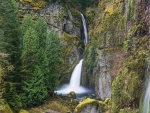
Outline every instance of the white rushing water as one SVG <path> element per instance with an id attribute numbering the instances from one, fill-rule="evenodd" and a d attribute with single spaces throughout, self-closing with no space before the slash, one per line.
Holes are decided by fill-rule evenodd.
<path id="1" fill-rule="evenodd" d="M 61 87 L 61 88 L 56 91 L 55 92 L 55 93 L 62 94 L 67 94 L 71 91 L 73 91 L 78 94 L 85 93 L 89 91 L 89 90 L 81 86 L 80 85 L 81 73 L 82 69 L 82 65 L 83 59 L 81 60 L 80 61 L 76 66 L 74 69 L 72 74 L 71 77 L 69 85 L 65 85 Z"/>
<path id="2" fill-rule="evenodd" d="M 140 112 L 138 113 L 150 113 L 150 57 L 149 57 L 147 62 L 148 64 L 147 63 L 147 68 L 145 74 L 146 81 L 145 84 L 145 89 L 146 87 L 144 94 L 143 96 L 142 94 L 142 97 L 140 105 Z"/>
<path id="3" fill-rule="evenodd" d="M 81 78 L 82 66 L 83 58 L 76 66 L 74 69 L 72 74 L 70 80 L 69 84 L 64 85 L 56 91 L 55 92 L 55 93 L 60 94 L 67 94 L 71 92 L 72 91 L 73 91 L 77 94 L 81 94 L 90 93 L 94 91 L 87 89 L 80 85 Z M 83 14 L 81 14 L 82 18 L 83 27 L 84 33 L 84 43 L 85 45 L 88 41 L 88 37 L 87 32 L 86 22 L 84 17 Z"/>
<path id="4" fill-rule="evenodd" d="M 141 113 L 149 113 L 149 109 L 150 109 L 149 105 L 150 99 L 150 76 L 149 78 L 146 90 L 144 97 L 144 100 L 143 101 Z"/>
<path id="5" fill-rule="evenodd" d="M 83 27 L 84 31 L 84 43 L 85 45 L 88 41 L 88 36 L 87 31 L 86 22 L 84 17 L 83 14 L 81 14 L 82 18 Z"/>

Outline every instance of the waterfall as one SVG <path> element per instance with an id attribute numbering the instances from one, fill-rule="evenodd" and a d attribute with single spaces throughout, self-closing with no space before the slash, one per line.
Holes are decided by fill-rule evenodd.
<path id="1" fill-rule="evenodd" d="M 146 80 L 145 87 L 146 85 L 146 90 L 143 96 L 142 97 L 142 103 L 140 105 L 140 113 L 149 113 L 150 105 L 149 107 L 150 103 L 150 55 L 147 62 L 148 64 L 147 65 L 146 74 L 145 72 L 145 77 L 149 79 Z"/>
<path id="2" fill-rule="evenodd" d="M 82 68 L 82 64 L 83 60 L 84 59 L 80 60 L 81 61 L 77 64 L 72 73 L 69 85 L 65 85 L 61 87 L 61 88 L 56 91 L 55 92 L 55 93 L 62 94 L 67 94 L 71 91 L 73 91 L 78 94 L 85 93 L 89 91 L 89 90 L 81 86 L 80 85 L 81 74 Z"/>
<path id="3" fill-rule="evenodd" d="M 80 85 L 81 77 L 82 66 L 83 58 L 76 66 L 74 69 L 72 74 L 70 80 L 69 84 L 65 85 L 64 85 L 56 91 L 55 92 L 55 93 L 60 94 L 67 94 L 72 91 L 73 91 L 77 94 L 94 93 L 93 92 L 93 91 L 89 89 L 87 89 Z M 87 30 L 85 19 L 83 15 L 84 14 L 81 14 L 82 18 L 82 20 L 84 31 L 84 43 L 85 45 L 88 41 Z"/>
<path id="4" fill-rule="evenodd" d="M 84 32 L 84 43 L 85 45 L 88 41 L 88 37 L 87 32 L 86 22 L 84 17 L 82 13 L 81 15 L 82 17 L 82 21 Z"/>
<path id="5" fill-rule="evenodd" d="M 81 76 L 82 64 L 83 60 L 84 59 L 80 60 L 79 65 L 78 63 L 74 70 L 71 76 L 70 82 L 69 86 L 75 89 L 79 87 L 80 87 L 80 80 Z"/>
<path id="6" fill-rule="evenodd" d="M 150 94 L 150 76 L 149 78 L 147 88 L 145 94 L 142 107 L 142 112 L 140 113 L 149 113 L 149 108 Z"/>

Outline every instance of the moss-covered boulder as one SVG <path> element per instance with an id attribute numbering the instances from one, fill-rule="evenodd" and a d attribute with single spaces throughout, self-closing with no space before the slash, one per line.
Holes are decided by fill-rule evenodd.
<path id="1" fill-rule="evenodd" d="M 24 110 L 20 110 L 19 113 L 30 113 L 28 111 Z"/>
<path id="2" fill-rule="evenodd" d="M 87 99 L 83 101 L 75 108 L 74 113 L 101 113 L 99 107 L 99 102 L 97 100 L 91 99 L 87 98 L 89 99 Z"/>
<path id="3" fill-rule="evenodd" d="M 68 98 L 76 99 L 76 93 L 73 91 L 72 91 L 68 94 L 67 95 Z"/>
<path id="4" fill-rule="evenodd" d="M 86 99 L 79 104 L 77 106 L 74 111 L 74 113 L 102 113 L 107 110 L 106 107 L 108 104 L 109 100 L 108 98 L 106 103 L 104 100 L 104 102 L 93 99 L 88 98 Z"/>

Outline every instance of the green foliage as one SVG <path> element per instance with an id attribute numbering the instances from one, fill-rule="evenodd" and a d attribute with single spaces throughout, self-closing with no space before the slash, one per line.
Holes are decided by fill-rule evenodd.
<path id="1" fill-rule="evenodd" d="M 9 59 L 12 64 L 16 63 L 16 58 L 18 58 L 17 56 L 19 44 L 19 14 L 17 5 L 14 0 L 4 0 L 6 1 L 1 0 L 0 3 L 1 1 L 1 5 L 0 7 L 2 8 L 0 12 L 2 12 L 2 30 L 4 31 L 5 43 L 4 41 L 6 50 L 5 52 L 9 54 L 10 54 L 10 59 Z"/>
<path id="2" fill-rule="evenodd" d="M 40 105 L 46 101 L 47 93 L 46 87 L 44 81 L 44 77 L 42 73 L 41 72 L 40 68 L 37 65 L 37 69 L 36 67 L 33 73 L 33 75 L 30 74 L 31 77 L 26 78 L 28 77 L 25 78 L 27 79 L 23 81 L 23 84 L 22 89 L 24 93 L 22 94 L 22 98 L 24 106 L 25 107 L 32 107 L 38 105 Z"/>
<path id="3" fill-rule="evenodd" d="M 13 84 L 5 84 L 6 88 L 6 92 L 4 93 L 4 97 L 8 99 L 6 100 L 14 100 L 12 101 L 7 101 L 10 106 L 13 110 L 14 111 L 16 112 L 17 111 L 21 108 L 22 108 L 21 97 L 20 95 L 15 92 L 17 92 L 15 88 L 16 87 L 12 87 L 15 85 L 12 86 L 8 86 Z M 7 88 L 9 87 L 10 89 Z"/>
<path id="4" fill-rule="evenodd" d="M 7 113 L 9 113 L 5 111 L 9 110 L 6 105 L 3 97 L 3 94 L 5 90 L 4 83 L 5 85 L 5 81 L 4 80 L 6 76 L 6 72 L 11 70 L 12 68 L 10 64 L 8 62 L 7 57 L 9 57 L 5 54 L 0 52 L 0 112 Z"/>
<path id="5" fill-rule="evenodd" d="M 91 45 L 85 53 L 84 61 L 83 66 L 83 72 L 82 83 L 85 85 L 87 85 L 91 87 L 92 86 L 93 87 L 95 83 L 94 84 L 95 79 L 94 75 L 93 77 L 92 75 L 94 67 L 96 67 L 97 62 L 96 57 L 96 53 L 97 55 L 96 50 L 96 45 Z"/>
<path id="6" fill-rule="evenodd" d="M 45 67 L 46 65 L 44 61 L 45 55 L 45 51 L 46 41 L 47 31 L 47 27 L 46 23 L 42 18 L 38 18 L 34 25 L 34 28 L 36 32 L 38 37 L 39 37 L 39 47 L 38 54 L 37 58 L 38 56 L 38 61 L 40 65 L 39 65 L 42 72 L 45 77 Z"/>
<path id="7" fill-rule="evenodd" d="M 61 60 L 61 53 L 60 40 L 58 36 L 54 30 L 51 30 L 48 35 L 46 39 L 45 55 L 45 61 L 46 67 L 45 72 L 46 70 L 46 75 L 45 79 L 46 85 L 50 90 L 50 92 L 53 92 L 56 87 L 58 84 L 58 77 L 60 73 L 60 69 L 62 61 Z"/>
<path id="8" fill-rule="evenodd" d="M 82 9 L 84 9 L 90 5 L 92 5 L 90 4 L 94 2 L 94 0 L 77 0 L 77 2 L 78 2 L 82 5 Z"/>
<path id="9" fill-rule="evenodd" d="M 22 100 L 25 107 L 31 107 L 37 105 L 39 105 L 44 102 L 47 96 L 47 92 L 46 87 L 44 81 L 44 74 L 43 74 L 41 69 L 40 68 L 40 63 L 41 63 L 38 56 L 40 55 L 39 52 L 39 36 L 38 38 L 37 33 L 33 28 L 29 27 L 26 31 L 24 36 L 23 37 L 23 45 L 22 60 L 23 70 L 23 74 L 22 81 L 23 79 L 22 89 L 23 91 L 22 96 Z"/>
<path id="10" fill-rule="evenodd" d="M 93 69 L 96 65 L 97 61 L 96 63 L 96 47 L 94 46 L 90 46 L 88 50 L 87 56 L 86 59 L 87 57 L 85 65 L 87 66 L 87 73 L 92 73 Z"/>
<path id="11" fill-rule="evenodd" d="M 34 27 L 34 28 L 37 33 L 38 38 L 39 36 L 39 44 L 40 48 L 44 48 L 43 49 L 45 48 L 45 44 L 47 32 L 47 25 L 45 21 L 40 17 L 36 20 Z M 32 25 L 32 21 L 30 20 L 31 23 L 28 23 Z M 27 23 L 26 25 L 28 25 Z M 30 18 L 31 20 L 31 17 Z"/>
<path id="12" fill-rule="evenodd" d="M 10 106 L 15 108 L 16 105 L 20 105 L 20 98 L 18 94 L 19 90 L 18 89 L 20 86 L 20 69 L 21 65 L 20 60 L 21 51 L 19 50 L 20 42 L 19 38 L 20 34 L 20 30 L 19 29 L 20 25 L 19 20 L 19 14 L 18 7 L 15 1 L 13 0 L 0 0 L 1 4 L 0 3 L 0 8 L 1 16 L 0 14 L 2 24 L 1 25 L 1 33 L 0 41 L 2 41 L 0 51 L 4 52 L 5 53 L 9 54 L 8 58 L 9 62 L 13 65 L 14 69 L 6 73 L 7 75 L 5 79 L 5 83 L 10 83 L 11 85 L 11 90 L 7 90 L 7 92 L 4 92 L 4 96 L 7 101 L 10 105 Z M 7 89 L 7 84 L 5 84 L 5 85 Z"/>
<path id="13" fill-rule="evenodd" d="M 23 37 L 25 33 L 26 30 L 30 28 L 29 27 L 33 28 L 34 24 L 34 23 L 31 16 L 29 15 L 27 15 L 24 19 L 21 26 L 21 34 L 22 32 L 21 36 Z"/>

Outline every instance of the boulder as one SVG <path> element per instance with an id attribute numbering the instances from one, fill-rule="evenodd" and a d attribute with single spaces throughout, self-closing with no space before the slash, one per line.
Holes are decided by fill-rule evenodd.
<path id="1" fill-rule="evenodd" d="M 67 95 L 68 98 L 76 99 L 76 93 L 73 91 L 72 91 L 68 94 Z"/>
<path id="2" fill-rule="evenodd" d="M 86 99 L 79 104 L 77 106 L 74 111 L 74 113 L 102 113 L 102 107 L 99 105 L 101 105 L 98 100 L 88 98 Z"/>

